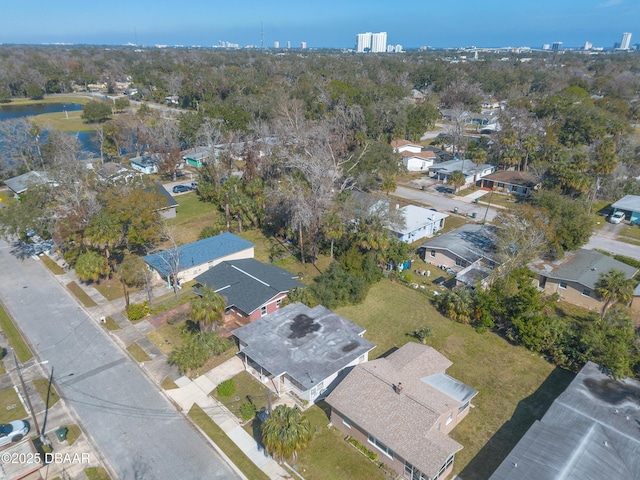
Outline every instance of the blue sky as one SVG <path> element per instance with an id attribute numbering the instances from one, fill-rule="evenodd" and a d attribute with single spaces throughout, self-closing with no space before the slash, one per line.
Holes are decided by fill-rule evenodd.
<path id="1" fill-rule="evenodd" d="M 539 47 L 544 43 L 563 42 L 565 46 L 583 46 L 585 41 L 607 48 L 620 41 L 623 32 L 635 32 L 631 44 L 640 43 L 640 0 L 634 0 L 472 0 L 407 0 L 396 3 L 388 0 L 257 1 L 155 0 L 113 0 L 105 2 L 70 0 L 25 0 L 14 2 L 0 17 L 0 43 L 64 43 L 115 44 L 137 43 L 143 45 L 216 45 L 219 40 L 246 45 L 260 45 L 262 24 L 265 48 L 279 40 L 281 48 L 290 40 L 292 47 L 299 47 L 302 40 L 310 47 L 353 47 L 356 33 L 387 31 L 389 44 L 402 44 L 406 49 L 422 46 L 443 47 L 476 46 L 480 47 L 523 46 Z"/>

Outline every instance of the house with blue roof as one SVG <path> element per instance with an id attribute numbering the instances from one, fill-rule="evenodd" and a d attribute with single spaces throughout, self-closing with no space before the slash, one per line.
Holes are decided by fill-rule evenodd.
<path id="1" fill-rule="evenodd" d="M 184 245 L 151 254 L 143 257 L 149 268 L 155 272 L 171 286 L 173 282 L 173 278 L 177 277 L 178 284 L 191 280 L 213 267 L 224 261 L 254 258 L 254 244 L 228 232 Z"/>

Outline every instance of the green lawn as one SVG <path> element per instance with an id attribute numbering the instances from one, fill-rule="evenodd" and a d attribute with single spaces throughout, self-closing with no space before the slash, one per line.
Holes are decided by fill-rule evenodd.
<path id="1" fill-rule="evenodd" d="M 110 331 L 118 330 L 121 328 L 117 322 L 110 316 L 107 316 L 106 319 L 105 323 L 103 324 L 106 329 Z"/>
<path id="2" fill-rule="evenodd" d="M 72 445 L 79 437 L 82 433 L 78 425 L 74 424 L 70 425 L 65 425 L 64 428 L 68 429 L 66 440 L 68 444 L 68 445 Z"/>
<path id="3" fill-rule="evenodd" d="M 180 322 L 172 325 L 168 324 L 161 326 L 145 335 L 151 341 L 165 354 L 170 354 L 175 349 L 179 348 L 185 340 L 182 337 L 182 332 L 185 328 L 185 322 Z"/>
<path id="4" fill-rule="evenodd" d="M 26 418 L 27 414 L 18 396 L 13 388 L 8 388 L 0 391 L 0 423 L 5 423 L 20 419 Z M 21 390 L 21 394 L 24 395 L 24 394 Z"/>
<path id="5" fill-rule="evenodd" d="M 169 390 L 178 388 L 177 384 L 176 384 L 171 378 L 167 377 L 162 381 L 161 386 L 164 390 Z"/>
<path id="6" fill-rule="evenodd" d="M 207 226 L 213 226 L 214 220 L 219 213 L 215 205 L 211 203 L 201 201 L 195 192 L 181 195 L 175 197 L 180 205 L 176 208 L 177 214 L 176 218 L 168 219 L 166 222 L 175 241 L 179 244 L 186 244 L 198 240 L 199 235 L 203 228 Z"/>
<path id="7" fill-rule="evenodd" d="M 33 122 L 40 127 L 52 127 L 57 130 L 70 132 L 91 131 L 95 130 L 95 125 L 86 123 L 85 122 L 82 117 L 82 110 L 77 110 L 73 111 L 48 113 L 37 115 L 33 117 Z"/>
<path id="8" fill-rule="evenodd" d="M 50 408 L 58 402 L 60 398 L 57 392 L 52 385 L 49 391 L 49 378 L 44 378 L 40 379 L 37 379 L 32 382 L 39 394 L 43 401 L 43 402 L 47 402 L 47 394 L 49 394 L 48 399 L 49 399 L 47 407 Z"/>
<path id="9" fill-rule="evenodd" d="M 307 480 L 383 480 L 387 478 L 377 465 L 371 462 L 350 444 L 344 440 L 344 434 L 335 428 L 328 428 L 329 419 L 327 413 L 320 407 L 329 408 L 323 401 L 319 406 L 312 406 L 303 413 L 310 421 L 314 435 L 308 449 L 300 453 L 297 461 L 291 461 L 290 464 L 297 465 L 299 473 Z"/>
<path id="10" fill-rule="evenodd" d="M 338 313 L 367 329 L 365 337 L 378 346 L 371 352 L 370 359 L 382 356 L 412 340 L 411 334 L 417 327 L 428 325 L 434 335 L 428 340 L 430 344 L 454 363 L 447 373 L 480 391 L 469 415 L 450 435 L 465 448 L 456 455 L 455 472 L 466 480 L 487 479 L 535 419 L 540 419 L 550 404 L 569 384 L 574 375 L 556 368 L 537 355 L 521 347 L 515 346 L 494 333 L 478 334 L 472 328 L 446 319 L 433 308 L 427 296 L 404 286 L 384 280 L 372 287 L 364 304 L 337 309 Z"/>
<path id="11" fill-rule="evenodd" d="M 66 286 L 81 303 L 87 308 L 97 306 L 97 305 L 85 291 L 74 281 L 67 283 Z"/>
<path id="12" fill-rule="evenodd" d="M 268 480 L 269 477 L 258 468 L 235 444 L 220 428 L 198 405 L 194 404 L 188 415 L 205 433 L 231 460 L 245 475 L 250 480 Z"/>
<path id="13" fill-rule="evenodd" d="M 121 298 L 123 298 L 123 305 L 124 303 L 124 291 L 122 283 L 115 276 L 108 279 L 103 279 L 97 283 L 93 283 L 92 286 L 104 297 L 108 300 L 111 301 Z M 133 289 L 129 288 L 129 293 L 137 292 L 137 289 Z"/>
<path id="14" fill-rule="evenodd" d="M 106 470 L 102 467 L 92 467 L 85 469 L 84 472 L 88 480 L 110 480 L 110 477 Z"/>
<path id="15" fill-rule="evenodd" d="M 0 304 L 0 328 L 4 334 L 19 360 L 24 363 L 33 357 L 32 353 L 11 319 L 10 318 L 2 306 Z"/>
<path id="16" fill-rule="evenodd" d="M 56 262 L 46 255 L 43 255 L 39 257 L 43 264 L 55 275 L 60 275 L 65 273 L 65 270 L 56 263 Z"/>
<path id="17" fill-rule="evenodd" d="M 149 356 L 135 341 L 127 347 L 127 351 L 134 357 L 134 359 L 140 363 L 146 362 L 152 360 Z"/>
<path id="18" fill-rule="evenodd" d="M 236 389 L 235 393 L 229 397 L 220 397 L 216 389 L 210 394 L 215 398 L 226 406 L 238 419 L 242 419 L 240 406 L 250 400 L 256 406 L 258 411 L 263 407 L 267 406 L 267 388 L 259 382 L 246 371 L 242 371 L 233 378 Z"/>
<path id="19" fill-rule="evenodd" d="M 633 239 L 640 240 L 640 226 L 636 225 L 631 225 L 627 226 L 621 231 L 620 235 L 623 236 L 633 238 Z"/>

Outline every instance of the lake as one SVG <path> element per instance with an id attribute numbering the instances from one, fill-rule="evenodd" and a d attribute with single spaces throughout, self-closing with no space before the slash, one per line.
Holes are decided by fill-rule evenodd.
<path id="1" fill-rule="evenodd" d="M 21 118 L 49 113 L 57 113 L 67 111 L 75 111 L 82 110 L 82 105 L 74 103 L 43 103 L 41 104 L 15 105 L 7 104 L 0 105 L 0 121 Z M 78 136 L 83 150 L 99 155 L 100 148 L 95 141 L 95 132 L 86 131 L 84 132 L 68 132 Z M 0 144 L 2 143 L 0 138 Z"/>

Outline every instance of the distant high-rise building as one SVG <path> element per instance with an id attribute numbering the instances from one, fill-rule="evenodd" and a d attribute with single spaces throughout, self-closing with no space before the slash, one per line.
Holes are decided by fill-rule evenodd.
<path id="1" fill-rule="evenodd" d="M 301 43 L 301 49 L 306 49 L 307 47 L 307 42 L 303 41 Z"/>
<path id="2" fill-rule="evenodd" d="M 550 44 L 543 44 L 542 49 L 545 50 L 549 50 L 550 48 Z"/>
<path id="3" fill-rule="evenodd" d="M 358 34 L 357 33 L 356 51 L 360 53 L 366 52 L 371 50 L 372 34 L 371 32 L 364 33 Z"/>
<path id="4" fill-rule="evenodd" d="M 622 39 L 620 43 L 620 49 L 624 50 L 628 50 L 630 46 L 631 38 L 632 34 L 627 32 L 626 32 L 622 34 Z"/>
<path id="5" fill-rule="evenodd" d="M 401 44 L 397 44 L 395 47 L 395 51 L 396 53 L 400 53 L 403 52 L 403 48 Z"/>
<path id="6" fill-rule="evenodd" d="M 587 41 L 586 41 L 584 45 L 584 50 L 591 50 L 593 45 L 592 44 L 591 42 Z"/>
<path id="7" fill-rule="evenodd" d="M 279 43 L 279 41 L 274 41 L 274 49 L 278 49 L 280 48 Z"/>
<path id="8" fill-rule="evenodd" d="M 287 49 L 290 49 L 291 47 L 291 42 L 289 41 L 287 41 Z"/>
<path id="9" fill-rule="evenodd" d="M 381 53 L 386 52 L 387 36 L 387 32 L 376 33 L 372 34 L 371 48 L 371 52 L 376 53 Z"/>
<path id="10" fill-rule="evenodd" d="M 563 42 L 554 42 L 552 45 L 552 50 L 562 50 L 563 44 Z"/>

